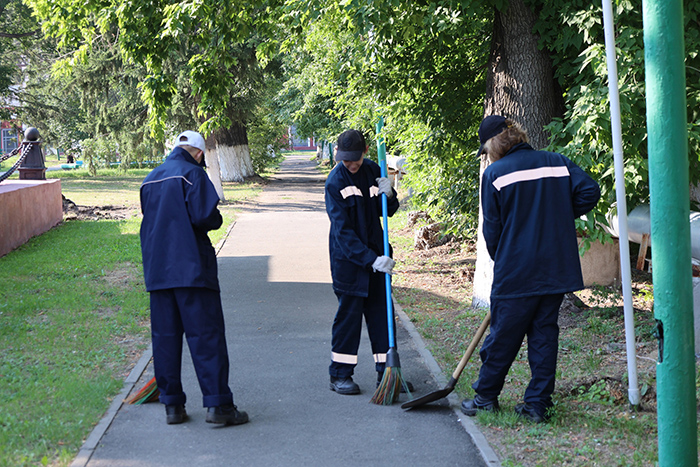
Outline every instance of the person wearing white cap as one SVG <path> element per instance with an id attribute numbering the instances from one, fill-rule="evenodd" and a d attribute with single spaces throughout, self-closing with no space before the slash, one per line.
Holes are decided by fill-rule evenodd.
<path id="1" fill-rule="evenodd" d="M 180 424 L 188 418 L 185 408 L 186 397 L 181 384 L 181 364 L 184 333 L 188 344 L 203 397 L 203 406 L 207 408 L 206 422 L 227 425 L 236 425 L 248 422 L 247 412 L 238 411 L 228 384 L 229 363 L 219 285 L 216 254 L 206 232 L 222 227 L 222 218 L 217 206 L 220 198 L 204 170 L 205 142 L 201 134 L 193 131 L 185 131 L 176 137 L 175 146 L 165 161 L 145 178 L 140 189 L 141 206 L 143 217 L 140 233 L 145 283 L 150 296 L 151 323 L 154 369 L 161 402 L 165 405 L 167 424 Z"/>

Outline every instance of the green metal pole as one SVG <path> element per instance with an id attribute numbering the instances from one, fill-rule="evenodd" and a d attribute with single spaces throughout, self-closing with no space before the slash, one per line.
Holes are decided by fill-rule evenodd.
<path id="1" fill-rule="evenodd" d="M 659 466 L 688 467 L 698 465 L 695 383 L 694 330 L 689 213 L 689 183 L 684 61 L 684 45 L 683 0 L 644 0 L 643 5 L 649 166 L 651 230 L 653 261 L 654 306 L 659 342 L 659 355 L 657 363 L 657 403 Z"/>

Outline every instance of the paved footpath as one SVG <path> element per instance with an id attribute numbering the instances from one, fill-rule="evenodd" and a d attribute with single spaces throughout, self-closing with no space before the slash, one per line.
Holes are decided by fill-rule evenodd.
<path id="1" fill-rule="evenodd" d="M 74 467 L 325 466 L 498 466 L 497 458 L 471 420 L 460 417 L 455 396 L 408 412 L 399 408 L 406 396 L 392 406 L 379 406 L 369 402 L 375 388 L 376 375 L 365 329 L 354 379 L 362 388 L 362 395 L 346 396 L 329 391 L 330 335 L 337 301 L 331 286 L 327 241 L 329 225 L 323 201 L 323 178 L 308 155 L 288 157 L 254 206 L 240 215 L 219 251 L 219 271 L 231 365 L 230 381 L 236 404 L 250 415 L 250 423 L 228 428 L 207 423 L 189 353 L 183 357 L 183 384 L 188 397 L 189 421 L 180 425 L 166 425 L 163 405 L 152 403 L 137 406 L 120 403 L 130 389 L 138 390 L 153 374 L 148 351 L 127 380 L 125 387 L 74 461 Z M 416 397 L 444 387 L 446 380 L 403 312 L 399 309 L 398 346 L 403 376 L 414 384 Z"/>

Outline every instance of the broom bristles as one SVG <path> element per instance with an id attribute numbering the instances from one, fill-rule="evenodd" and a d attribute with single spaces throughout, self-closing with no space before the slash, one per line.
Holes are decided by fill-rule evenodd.
<path id="1" fill-rule="evenodd" d="M 134 395 L 127 399 L 126 402 L 130 404 L 139 405 L 145 403 L 158 401 L 159 397 L 159 391 L 157 386 L 155 377 L 153 377 L 147 384 Z"/>
<path id="2" fill-rule="evenodd" d="M 373 396 L 370 401 L 371 402 L 378 405 L 390 405 L 398 399 L 402 386 L 410 399 L 411 396 L 409 388 L 402 375 L 401 368 L 399 367 L 392 367 L 386 366 L 382 379 Z"/>

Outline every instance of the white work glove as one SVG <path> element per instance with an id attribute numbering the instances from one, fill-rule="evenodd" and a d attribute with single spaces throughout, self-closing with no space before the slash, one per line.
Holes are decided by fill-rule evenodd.
<path id="1" fill-rule="evenodd" d="M 375 180 L 377 181 L 379 194 L 385 193 L 388 198 L 393 198 L 394 194 L 391 183 L 389 179 L 385 177 L 380 177 Z"/>
<path id="2" fill-rule="evenodd" d="M 388 274 L 392 274 L 392 271 L 395 264 L 395 261 L 391 258 L 387 256 L 378 256 L 372 265 L 374 272 L 382 272 Z"/>

